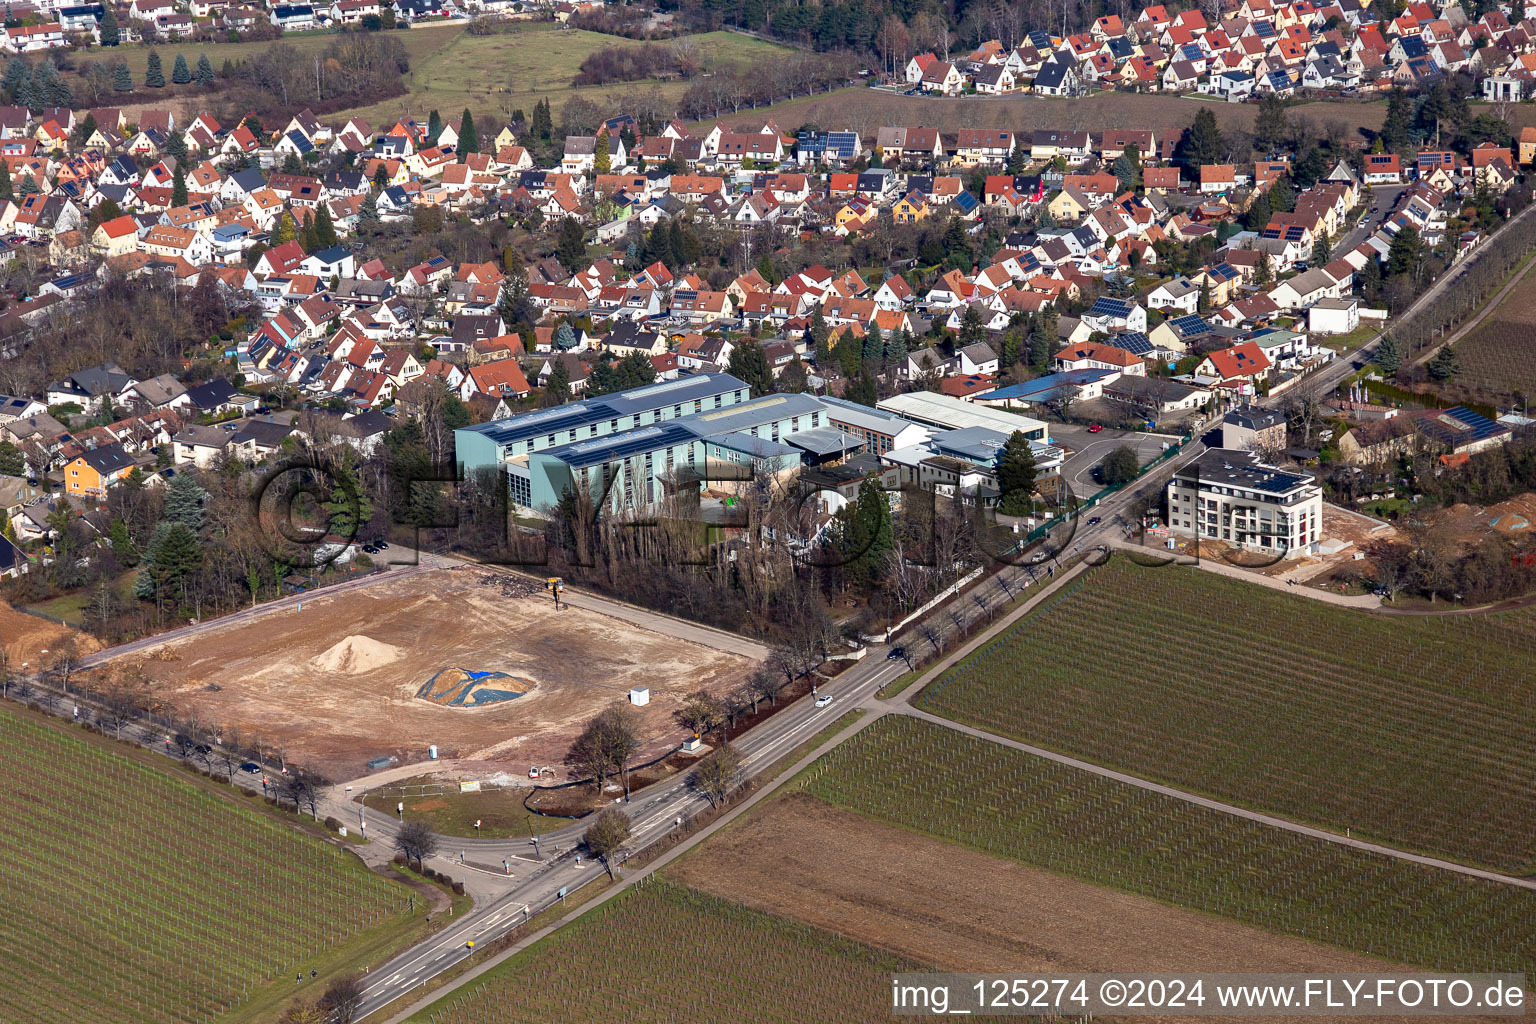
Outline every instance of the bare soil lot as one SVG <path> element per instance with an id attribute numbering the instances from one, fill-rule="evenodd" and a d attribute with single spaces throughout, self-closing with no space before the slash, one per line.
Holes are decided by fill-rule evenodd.
<path id="1" fill-rule="evenodd" d="M 51 664 L 65 638 L 74 638 L 77 654 L 88 654 L 100 649 L 100 643 L 88 634 L 23 612 L 0 601 L 0 644 L 3 644 L 10 660 L 11 672 L 19 674 L 31 674 Z"/>
<path id="2" fill-rule="evenodd" d="M 1400 969 L 1389 962 L 1261 930 L 1099 887 L 878 823 L 800 793 L 777 798 L 709 841 L 703 850 L 667 870 L 680 881 L 718 896 L 811 924 L 943 969 L 973 972 L 1382 972 Z"/>
<path id="3" fill-rule="evenodd" d="M 310 764 L 337 781 L 364 776 L 368 759 L 389 754 L 405 762 L 423 760 L 429 744 L 437 744 L 441 758 L 461 758 L 459 769 L 524 772 L 530 764 L 558 763 L 583 722 L 605 706 L 626 700 L 631 686 L 651 688 L 651 705 L 638 709 L 645 753 L 659 753 L 683 737 L 672 717 L 685 695 L 701 688 L 717 691 L 733 685 L 749 667 L 747 659 L 638 627 L 592 610 L 563 606 L 558 612 L 547 597 L 506 598 L 497 587 L 480 585 L 481 570 L 458 568 L 427 573 L 337 596 L 304 601 L 299 610 L 277 614 L 149 652 L 142 669 L 180 714 L 260 741 L 293 761 Z M 416 696 L 422 685 L 443 669 L 506 673 L 525 694 L 481 707 L 447 707 Z"/>

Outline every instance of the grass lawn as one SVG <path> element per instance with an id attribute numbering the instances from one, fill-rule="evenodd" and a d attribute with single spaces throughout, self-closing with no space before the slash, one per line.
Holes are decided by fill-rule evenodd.
<path id="1" fill-rule="evenodd" d="M 1319 345 L 1341 352 L 1351 352 L 1375 337 L 1379 329 L 1379 323 L 1375 321 L 1363 321 L 1353 330 L 1344 334 L 1316 336 L 1315 340 Z"/>
<path id="2" fill-rule="evenodd" d="M 1318 826 L 1517 874 L 1536 872 L 1536 841 L 1529 828 L 1536 806 L 1530 751 L 1536 748 L 1536 718 L 1525 682 L 1536 677 L 1536 609 L 1490 614 L 1406 618 L 1342 608 L 1186 567 L 1144 568 L 1118 557 L 1080 578 L 911 698 L 914 705 L 965 723 Z"/>
<path id="3" fill-rule="evenodd" d="M 820 759 L 799 783 L 806 792 L 823 800 L 899 826 L 1081 879 L 1268 929 L 1436 969 L 1528 972 L 1536 968 L 1536 892 L 1375 855 L 1211 810 L 908 717 L 888 715 Z"/>
<path id="4" fill-rule="evenodd" d="M 439 834 L 472 837 L 476 836 L 475 821 L 480 820 L 481 826 L 478 835 L 484 838 L 517 838 L 533 836 L 535 827 L 544 834 L 562 827 L 577 819 L 534 814 L 526 809 L 523 800 L 528 790 L 501 789 L 470 793 L 457 793 L 453 784 L 424 778 L 419 780 L 406 780 L 366 794 L 366 806 L 394 816 L 399 803 L 404 802 L 407 817 L 426 820 Z M 426 795 L 402 796 L 401 793 L 419 792 L 423 783 L 429 788 Z M 432 793 L 431 788 L 442 788 L 444 793 Z"/>
<path id="5" fill-rule="evenodd" d="M 0 943 L 12 953 L 0 965 L 0 1016 L 40 1024 L 89 1020 L 105 1024 L 238 1015 L 267 992 L 292 990 L 291 974 L 360 964 L 408 937 L 422 908 L 411 914 L 407 890 L 371 872 L 353 857 L 229 796 L 220 786 L 160 770 L 145 753 L 123 756 L 116 744 L 30 713 L 0 712 L 0 813 L 14 826 L 0 835 L 0 874 L 10 895 L 0 926 Z M 47 885 L 33 876 L 46 865 Z"/>
<path id="6" fill-rule="evenodd" d="M 584 59 L 594 51 L 610 47 L 641 46 L 640 42 L 583 30 L 566 30 L 547 23 L 530 23 L 525 31 L 483 37 L 462 33 L 413 62 L 407 80 L 410 96 L 348 111 L 376 123 L 410 114 L 424 120 L 432 108 L 454 124 L 465 107 L 501 125 L 516 108 L 529 113 L 540 98 L 549 100 L 558 129 L 561 105 L 572 95 L 585 96 L 605 110 L 621 110 L 626 96 L 640 90 L 658 90 L 665 98 L 676 101 L 688 85 L 680 80 L 621 82 L 575 88 L 570 85 Z M 724 31 L 695 35 L 708 63 L 716 67 L 739 66 L 786 51 L 780 46 Z"/>

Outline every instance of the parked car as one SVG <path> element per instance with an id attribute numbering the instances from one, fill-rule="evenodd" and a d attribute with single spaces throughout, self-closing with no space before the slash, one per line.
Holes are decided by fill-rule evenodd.
<path id="1" fill-rule="evenodd" d="M 822 695 L 817 698 L 815 702 L 815 708 L 823 708 L 831 704 L 834 698 L 830 695 Z"/>
<path id="2" fill-rule="evenodd" d="M 1100 432 L 1104 429 L 1102 425 L 1095 422 L 1088 427 L 1088 433 L 1096 433 Z"/>
<path id="3" fill-rule="evenodd" d="M 239 766 L 240 770 L 248 774 L 258 774 L 261 770 L 261 766 L 257 763 L 252 761 L 248 761 L 243 763 Z"/>

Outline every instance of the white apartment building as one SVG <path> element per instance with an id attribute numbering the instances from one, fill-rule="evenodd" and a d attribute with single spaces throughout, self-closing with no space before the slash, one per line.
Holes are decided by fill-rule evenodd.
<path id="1" fill-rule="evenodd" d="M 1311 548 L 1322 541 L 1322 490 L 1309 476 L 1284 471 L 1259 462 L 1252 452 L 1214 448 L 1174 474 L 1167 487 L 1169 529 L 1176 534 L 1217 540 L 1242 548 L 1272 552 Z"/>

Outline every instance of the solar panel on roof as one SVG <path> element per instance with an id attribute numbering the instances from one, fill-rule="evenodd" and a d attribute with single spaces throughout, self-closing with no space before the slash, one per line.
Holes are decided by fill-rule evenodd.
<path id="1" fill-rule="evenodd" d="M 1195 314 L 1185 315 L 1171 321 L 1173 327 L 1182 335 L 1189 335 L 1209 332 L 1211 328 L 1203 318 Z"/>
<path id="2" fill-rule="evenodd" d="M 1154 348 L 1146 334 L 1141 332 L 1128 332 L 1110 336 L 1105 343 L 1134 355 L 1146 355 L 1151 353 Z"/>

